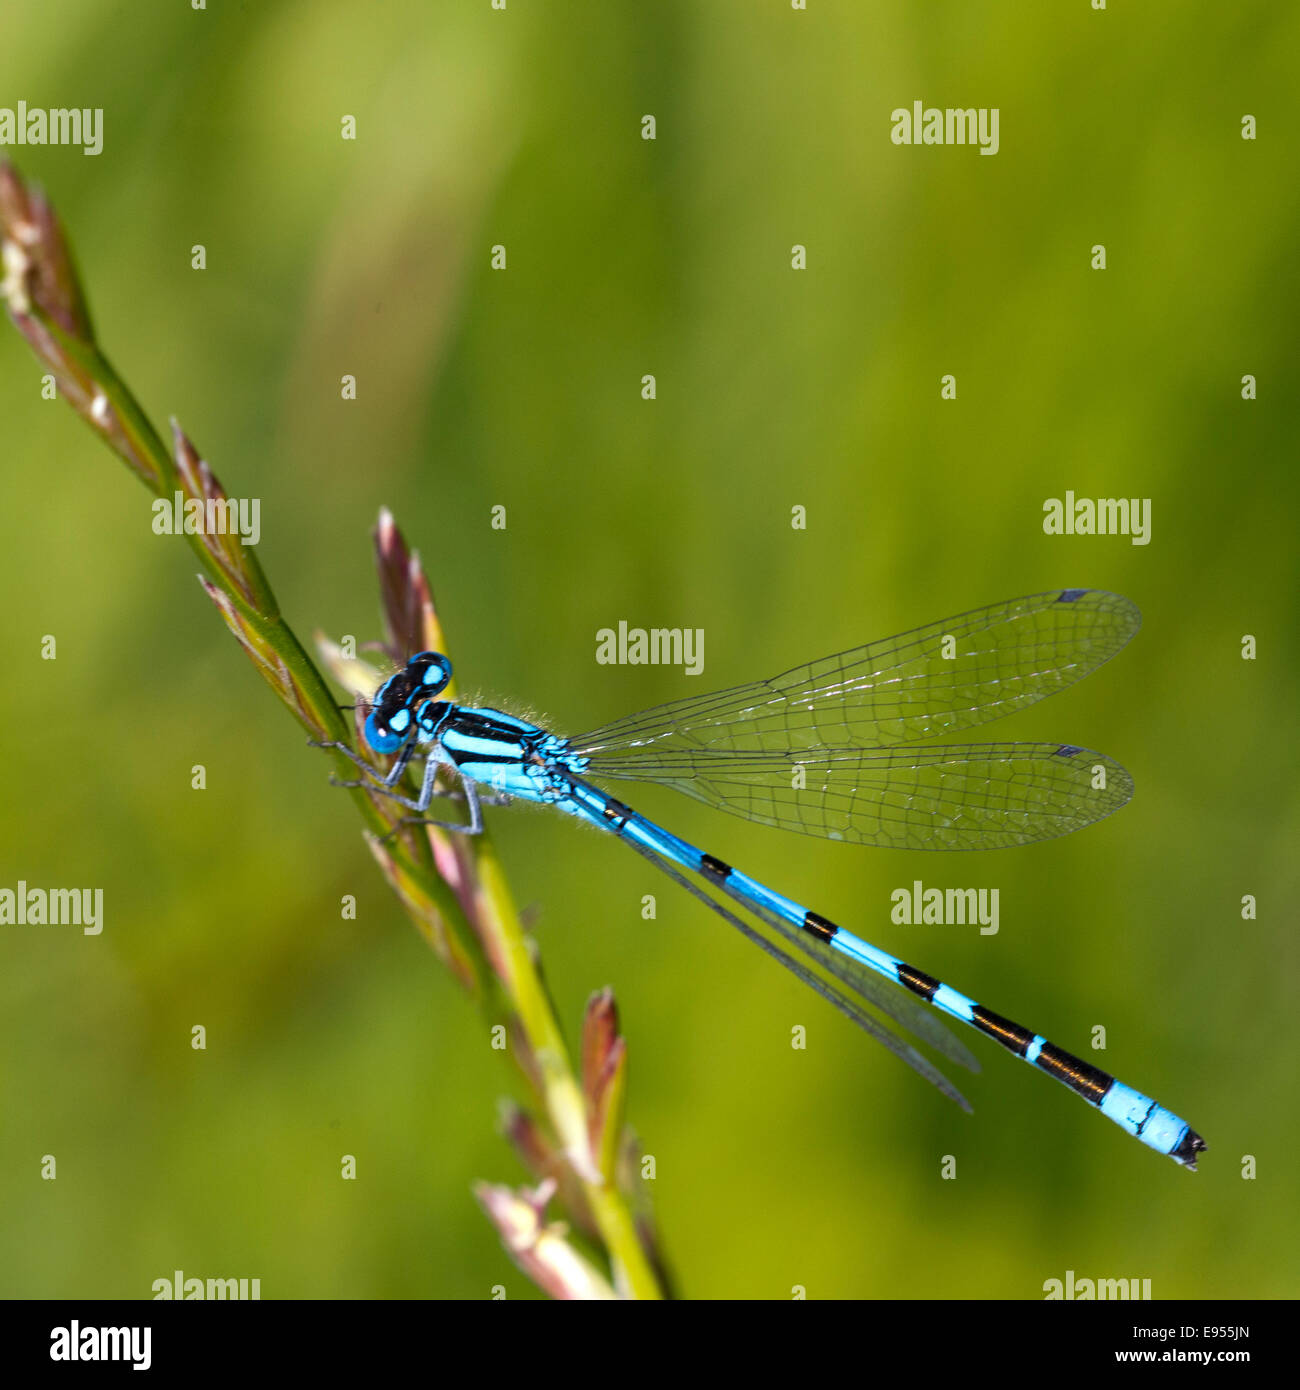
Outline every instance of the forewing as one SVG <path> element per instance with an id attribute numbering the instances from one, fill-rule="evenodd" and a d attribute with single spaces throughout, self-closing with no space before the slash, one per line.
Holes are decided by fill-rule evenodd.
<path id="1" fill-rule="evenodd" d="M 1071 685 L 1114 655 L 1139 630 L 1141 614 L 1128 599 L 1100 590 L 1055 590 L 982 608 L 794 668 L 770 679 L 656 706 L 570 740 L 574 753 L 606 757 L 643 748 L 767 751 L 882 747 L 935 738 L 1004 716 Z"/>

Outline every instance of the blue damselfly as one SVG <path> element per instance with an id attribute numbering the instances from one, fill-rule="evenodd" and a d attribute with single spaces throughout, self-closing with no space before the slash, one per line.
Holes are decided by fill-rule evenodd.
<path id="1" fill-rule="evenodd" d="M 1112 657 L 1137 632 L 1141 616 L 1129 600 L 1100 590 L 1066 589 L 996 604 L 797 667 L 773 678 L 655 707 L 569 739 L 497 710 L 469 708 L 438 698 L 452 675 L 448 658 L 430 651 L 417 654 L 377 690 L 364 725 L 364 740 L 375 753 L 396 758 L 386 774 L 338 744 L 366 773 L 366 784 L 423 818 L 436 795 L 439 769 L 450 772 L 467 804 L 467 820 L 426 822 L 470 834 L 482 829 L 481 806 L 519 799 L 547 804 L 622 838 L 953 1099 L 969 1108 L 954 1087 L 923 1055 L 866 1011 L 871 1005 L 955 1062 L 975 1067 L 974 1058 L 918 1000 L 990 1036 L 1009 1051 L 1060 1081 L 1141 1142 L 1193 1170 L 1205 1143 L 1184 1121 L 1143 1094 L 653 823 L 594 784 L 609 780 L 662 783 L 751 821 L 852 843 L 899 848 L 965 850 L 1023 845 L 1069 833 L 1119 810 L 1132 795 L 1132 779 L 1116 761 L 1072 744 L 1033 742 L 958 745 L 917 743 L 1000 718 L 1067 687 Z M 398 785 L 417 752 L 425 758 L 419 796 L 404 796 Z M 725 895 L 768 930 L 760 931 L 712 896 Z"/>

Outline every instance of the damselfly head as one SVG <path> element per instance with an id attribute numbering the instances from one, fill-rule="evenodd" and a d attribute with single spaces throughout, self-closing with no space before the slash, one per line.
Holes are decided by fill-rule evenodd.
<path id="1" fill-rule="evenodd" d="M 364 725 L 364 735 L 368 744 L 378 753 L 389 754 L 396 752 L 411 735 L 418 711 L 423 705 L 440 694 L 451 678 L 452 668 L 449 659 L 438 653 L 425 651 L 412 657 L 404 668 L 389 678 L 376 692 L 373 705 Z"/>

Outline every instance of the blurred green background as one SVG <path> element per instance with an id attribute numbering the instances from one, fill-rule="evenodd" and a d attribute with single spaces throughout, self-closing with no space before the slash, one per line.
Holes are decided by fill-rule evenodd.
<path id="1" fill-rule="evenodd" d="M 1212 1147 L 1197 1176 L 1180 1172 L 990 1045 L 963 1115 L 624 849 L 542 813 L 497 811 L 491 821 L 520 903 L 535 905 L 547 973 L 571 1038 L 590 990 L 614 985 L 631 1051 L 630 1116 L 658 1167 L 652 1195 L 681 1294 L 697 1297 L 1038 1297 L 1051 1277 L 1150 1278 L 1154 1296 L 1296 1296 L 1297 1009 L 1296 471 L 1297 175 L 1294 5 L 907 3 L 527 3 L 209 3 L 9 0 L 0 27 L 0 104 L 103 106 L 105 151 L 9 150 L 50 191 L 76 245 L 102 344 L 157 421 L 177 414 L 230 492 L 263 499 L 261 560 L 296 631 L 379 636 L 368 530 L 387 503 L 429 566 L 464 689 L 575 731 L 651 703 L 745 679 L 987 602 L 1057 586 L 1106 586 L 1139 602 L 1146 626 L 1128 651 L 1080 687 L 987 735 L 1072 740 L 1118 756 L 1139 786 L 1123 814 L 1069 840 L 980 857 L 870 852 L 757 829 L 664 794 L 641 799 L 684 834 L 1079 1052 L 1102 1024 L 1110 1047 L 1094 1059 L 1188 1117 Z M 2 884 L 102 885 L 106 930 L 0 927 L 0 1294 L 144 1297 L 170 1271 L 261 1278 L 263 1297 L 531 1297 L 469 1194 L 472 1181 L 524 1178 L 493 1125 L 511 1074 L 470 1006 L 408 925 L 360 841 L 355 813 L 236 648 L 197 585 L 188 548 L 150 533 L 149 496 L 62 403 L 40 401 L 37 365 L 8 325 L 0 335 L 4 688 Z M 1001 152 L 892 146 L 889 111 L 914 102 L 1000 108 Z M 1065 493 L 1152 498 L 1152 543 L 1043 535 L 1042 502 Z M 891 925 L 889 892 L 913 882 L 1001 889 L 1001 931 Z M 596 630 L 618 624 L 704 628 L 706 674 L 595 664 Z M 359 1180 L 339 1181 L 340 1154 L 357 1154 Z"/>

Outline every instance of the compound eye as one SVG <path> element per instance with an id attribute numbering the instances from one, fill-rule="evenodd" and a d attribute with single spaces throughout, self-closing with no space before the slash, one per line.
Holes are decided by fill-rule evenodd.
<path id="1" fill-rule="evenodd" d="M 447 658 L 437 653 L 424 653 L 420 659 L 427 659 L 420 683 L 421 693 L 434 696 L 443 689 L 450 679 L 452 671 L 451 664 Z"/>
<path id="2" fill-rule="evenodd" d="M 380 720 L 377 712 L 372 712 L 367 718 L 364 725 L 364 737 L 373 750 L 382 754 L 389 754 L 398 750 L 403 742 L 402 737 L 383 725 Z M 409 723 L 409 712 L 403 709 L 398 711 L 398 715 Z"/>

